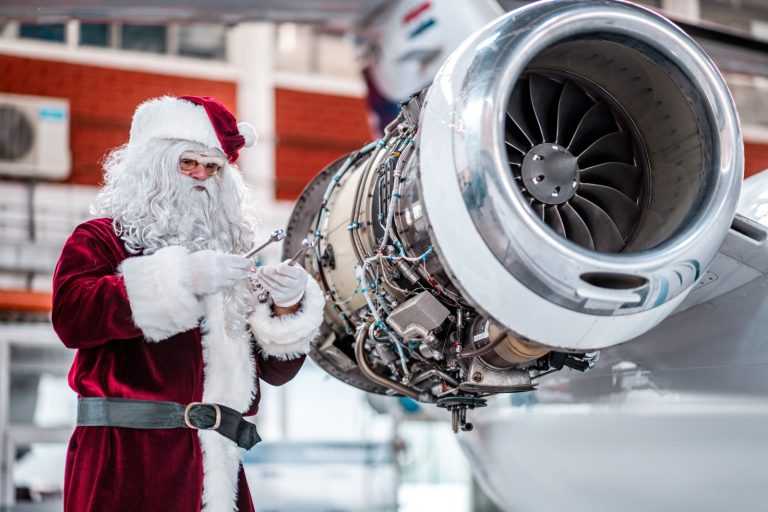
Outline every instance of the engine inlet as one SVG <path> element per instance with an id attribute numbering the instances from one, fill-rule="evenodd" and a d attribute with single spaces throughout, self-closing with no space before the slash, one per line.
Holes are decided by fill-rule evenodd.
<path id="1" fill-rule="evenodd" d="M 528 73 L 516 83 L 507 107 L 504 139 L 512 173 L 535 214 L 557 234 L 587 249 L 613 253 L 622 251 L 637 228 L 644 191 L 643 181 L 648 165 L 642 159 L 641 140 L 630 128 L 624 113 L 601 90 L 555 74 Z"/>

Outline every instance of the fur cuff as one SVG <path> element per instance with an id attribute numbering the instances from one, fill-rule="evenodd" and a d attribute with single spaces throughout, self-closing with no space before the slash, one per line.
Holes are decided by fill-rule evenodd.
<path id="1" fill-rule="evenodd" d="M 258 304 L 249 319 L 249 323 L 258 343 L 264 354 L 285 360 L 295 358 L 308 353 L 310 343 L 317 335 L 322 322 L 325 302 L 324 294 L 314 279 L 309 277 L 300 310 L 294 314 L 279 316 L 272 316 L 271 306 L 267 304 Z"/>
<path id="2" fill-rule="evenodd" d="M 147 341 L 159 341 L 196 327 L 204 312 L 202 303 L 188 287 L 189 272 L 186 249 L 179 246 L 171 246 L 160 249 L 152 255 L 131 257 L 123 261 L 118 269 L 124 280 L 132 312 L 134 322 L 142 331 Z"/>

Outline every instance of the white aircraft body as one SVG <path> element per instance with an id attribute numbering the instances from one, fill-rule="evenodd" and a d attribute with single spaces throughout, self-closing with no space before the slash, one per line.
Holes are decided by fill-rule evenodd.
<path id="1" fill-rule="evenodd" d="M 768 173 L 764 172 L 746 179 L 740 202 L 739 213 L 760 223 L 757 239 L 732 229 L 701 281 L 676 312 L 648 333 L 621 345 L 601 351 L 599 363 L 585 374 L 569 371 L 543 378 L 537 390 L 523 395 L 497 397 L 497 402 L 474 415 L 475 431 L 461 435 L 460 441 L 485 491 L 505 510 L 637 511 L 658 510 L 761 510 L 766 507 L 763 491 L 768 483 L 766 467 L 768 418 L 768 342 L 764 335 L 768 312 L 768 250 L 764 236 L 768 220 Z"/>

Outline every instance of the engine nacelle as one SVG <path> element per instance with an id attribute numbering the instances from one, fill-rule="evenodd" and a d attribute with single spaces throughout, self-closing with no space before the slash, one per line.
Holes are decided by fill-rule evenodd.
<path id="1" fill-rule="evenodd" d="M 441 260 L 470 300 L 504 326 L 547 345 L 576 350 L 598 349 L 631 339 L 656 325 L 679 305 L 718 250 L 732 220 L 742 178 L 743 158 L 740 130 L 733 100 L 715 65 L 691 39 L 671 23 L 648 10 L 622 2 L 589 2 L 577 1 L 541 2 L 509 13 L 470 38 L 448 59 L 429 91 L 420 126 L 421 183 L 424 204 Z"/>
<path id="2" fill-rule="evenodd" d="M 305 264 L 315 272 L 329 299 L 324 336 L 313 348 L 312 357 L 331 374 L 368 391 L 397 393 L 459 409 L 473 406 L 472 398 L 488 393 L 530 389 L 538 376 L 566 365 L 582 369 L 590 365 L 586 353 L 626 341 L 654 327 L 681 303 L 718 251 L 734 215 L 743 173 L 743 147 L 735 106 L 721 74 L 700 47 L 672 23 L 651 11 L 625 2 L 566 0 L 536 3 L 506 14 L 469 38 L 446 61 L 430 87 L 412 99 L 380 140 L 328 166 L 305 190 L 291 218 L 284 253 L 291 256 L 308 232 L 319 240 Z"/>

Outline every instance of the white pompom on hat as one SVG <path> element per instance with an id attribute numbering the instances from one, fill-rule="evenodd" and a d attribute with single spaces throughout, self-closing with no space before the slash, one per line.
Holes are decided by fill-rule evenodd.
<path id="1" fill-rule="evenodd" d="M 165 96 L 145 101 L 137 107 L 132 120 L 128 145 L 143 143 L 151 139 L 160 138 L 189 140 L 220 149 L 231 163 L 238 159 L 240 149 L 252 146 L 256 140 L 256 134 L 253 126 L 246 122 L 237 123 L 235 117 L 224 105 L 214 98 L 206 96 L 184 96 L 178 97 Z"/>
<path id="2" fill-rule="evenodd" d="M 257 136 L 254 126 L 247 122 L 240 122 L 236 124 L 239 132 L 243 137 L 245 142 L 245 147 L 250 147 L 254 145 L 257 140 Z"/>

